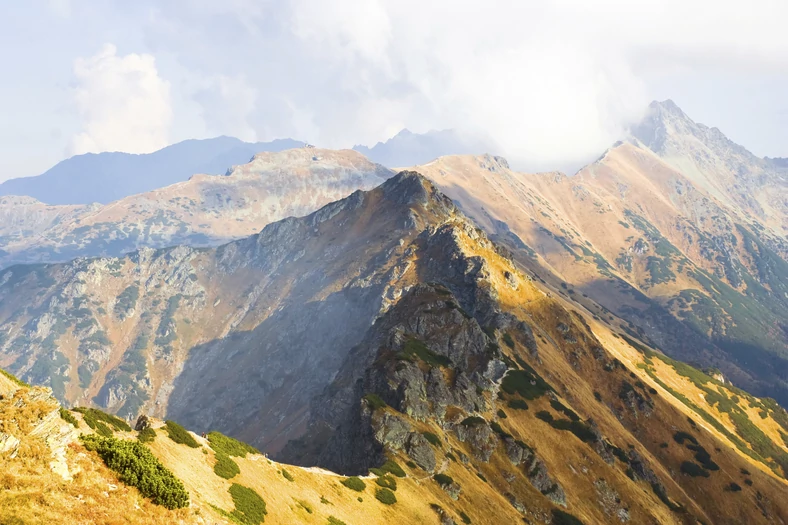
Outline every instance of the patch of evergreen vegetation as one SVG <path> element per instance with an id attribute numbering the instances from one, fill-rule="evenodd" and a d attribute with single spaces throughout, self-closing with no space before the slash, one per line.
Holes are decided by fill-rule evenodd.
<path id="1" fill-rule="evenodd" d="M 531 400 L 539 398 L 547 392 L 552 390 L 552 387 L 541 378 L 527 363 L 518 361 L 524 370 L 509 370 L 503 380 L 501 387 L 503 391 L 510 395 L 518 394 L 526 400 Z"/>
<path id="2" fill-rule="evenodd" d="M 452 477 L 446 474 L 438 473 L 433 476 L 433 478 L 439 485 L 443 486 L 447 486 L 451 485 L 455 482 Z"/>
<path id="3" fill-rule="evenodd" d="M 252 446 L 222 434 L 216 431 L 211 431 L 206 436 L 209 442 L 210 447 L 216 452 L 235 457 L 246 457 L 247 454 L 261 454 L 258 450 Z"/>
<path id="4" fill-rule="evenodd" d="M 680 471 L 683 473 L 693 477 L 704 477 L 708 478 L 710 475 L 710 473 L 695 463 L 690 461 L 683 461 L 680 467 Z"/>
<path id="5" fill-rule="evenodd" d="M 444 367 L 448 367 L 452 365 L 451 361 L 448 357 L 437 354 L 428 348 L 425 343 L 414 337 L 409 337 L 405 343 L 402 351 L 399 355 L 399 358 L 411 361 L 420 360 L 431 366 Z"/>
<path id="6" fill-rule="evenodd" d="M 387 488 L 393 491 L 396 491 L 397 485 L 396 479 L 388 475 L 383 475 L 385 476 L 375 478 L 377 485 Z"/>
<path id="7" fill-rule="evenodd" d="M 696 445 L 699 444 L 698 443 L 695 437 L 688 433 L 683 431 L 677 431 L 673 437 L 676 442 L 683 445 L 685 440 L 689 441 Z"/>
<path id="8" fill-rule="evenodd" d="M 234 502 L 235 508 L 232 512 L 227 512 L 215 507 L 222 515 L 230 519 L 240 525 L 258 525 L 264 522 L 265 516 L 267 515 L 266 502 L 252 489 L 235 483 L 230 486 L 229 492 Z"/>
<path id="9" fill-rule="evenodd" d="M 97 409 L 93 408 L 77 407 L 71 410 L 81 413 L 86 424 L 98 434 L 104 437 L 110 437 L 114 434 L 112 428 L 116 431 L 131 431 L 131 428 L 126 421 Z"/>
<path id="10" fill-rule="evenodd" d="M 497 416 L 502 419 L 506 419 L 507 417 L 506 413 L 501 409 L 498 409 L 497 412 Z"/>
<path id="11" fill-rule="evenodd" d="M 727 491 L 734 492 L 740 492 L 742 489 L 742 487 L 736 483 L 735 482 L 731 482 L 726 488 Z"/>
<path id="12" fill-rule="evenodd" d="M 1 374 L 8 379 L 18 386 L 23 387 L 30 387 L 30 385 L 19 379 L 17 377 L 3 369 L 0 369 L 0 374 Z"/>
<path id="13" fill-rule="evenodd" d="M 410 469 L 414 469 L 418 468 L 416 464 L 413 461 L 409 460 L 406 463 L 406 467 L 407 465 Z"/>
<path id="14" fill-rule="evenodd" d="M 467 525 L 472 523 L 471 519 L 470 518 L 465 512 L 461 511 L 460 510 L 459 515 L 463 523 Z"/>
<path id="15" fill-rule="evenodd" d="M 174 421 L 167 420 L 164 427 L 170 439 L 179 444 L 183 444 L 192 448 L 198 448 L 201 446 L 186 429 Z"/>
<path id="16" fill-rule="evenodd" d="M 154 428 L 148 427 L 140 431 L 137 436 L 139 441 L 143 443 L 149 443 L 154 441 L 156 434 Z"/>
<path id="17" fill-rule="evenodd" d="M 369 405 L 373 411 L 379 409 L 387 407 L 386 402 L 376 394 L 372 393 L 367 393 L 363 398 Z"/>
<path id="18" fill-rule="evenodd" d="M 228 480 L 231 479 L 240 473 L 240 467 L 228 455 L 222 452 L 215 451 L 216 463 L 214 466 L 214 473 L 218 476 Z"/>
<path id="19" fill-rule="evenodd" d="M 344 486 L 350 489 L 358 492 L 362 492 L 365 490 L 366 486 L 365 482 L 358 477 L 354 476 L 345 479 L 341 481 Z"/>
<path id="20" fill-rule="evenodd" d="M 314 511 L 311 505 L 307 502 L 303 500 L 296 500 L 296 504 L 307 512 L 307 513 L 312 514 Z"/>
<path id="21" fill-rule="evenodd" d="M 526 401 L 521 399 L 512 399 L 507 402 L 507 406 L 510 408 L 520 410 L 528 410 L 529 407 Z"/>
<path id="22" fill-rule="evenodd" d="M 488 482 L 485 476 L 480 472 L 476 472 L 477 477 L 482 480 L 482 481 L 486 483 Z"/>
<path id="23" fill-rule="evenodd" d="M 294 482 L 295 480 L 294 478 L 288 471 L 283 468 L 282 467 L 281 472 L 282 476 L 287 480 L 291 482 Z"/>
<path id="24" fill-rule="evenodd" d="M 515 347 L 515 343 L 512 337 L 509 333 L 504 333 L 503 337 L 502 338 L 505 344 L 509 347 L 513 349 Z"/>
<path id="25" fill-rule="evenodd" d="M 583 522 L 571 514 L 568 513 L 559 509 L 553 509 L 551 513 L 552 517 L 551 525 L 584 525 Z"/>
<path id="26" fill-rule="evenodd" d="M 69 411 L 62 407 L 60 407 L 59 412 L 61 419 L 62 419 L 76 428 L 79 428 L 79 424 L 77 420 Z"/>
<path id="27" fill-rule="evenodd" d="M 508 438 L 512 436 L 505 431 L 504 431 L 500 424 L 494 421 L 490 423 L 490 425 L 491 429 L 502 439 Z"/>
<path id="28" fill-rule="evenodd" d="M 397 501 L 395 494 L 390 490 L 386 488 L 381 488 L 376 490 L 375 496 L 377 500 L 386 505 L 394 505 Z"/>
<path id="29" fill-rule="evenodd" d="M 422 436 L 432 445 L 436 447 L 440 448 L 441 444 L 441 441 L 439 437 L 435 434 L 431 432 L 427 431 L 423 432 L 422 431 Z"/>
<path id="30" fill-rule="evenodd" d="M 394 460 L 388 459 L 381 467 L 377 468 L 370 469 L 370 473 L 371 472 L 380 477 L 381 477 L 388 473 L 398 477 L 402 478 L 406 477 L 406 473 Z"/>
<path id="31" fill-rule="evenodd" d="M 557 400 L 551 398 L 550 403 L 551 407 L 557 411 L 562 413 L 566 415 L 570 420 L 575 421 L 579 421 L 580 419 L 578 415 L 573 411 L 561 403 Z"/>
<path id="32" fill-rule="evenodd" d="M 181 481 L 175 477 L 173 473 L 163 466 L 147 447 L 136 441 L 121 440 L 110 437 L 102 437 L 95 435 L 84 435 L 80 438 L 87 449 L 96 452 L 110 469 L 117 473 L 121 481 L 138 489 L 142 495 L 150 499 L 156 504 L 172 509 L 187 507 L 189 503 L 189 495 Z"/>
<path id="33" fill-rule="evenodd" d="M 347 524 L 343 521 L 333 516 L 329 516 L 328 519 L 327 524 L 330 525 L 345 525 Z"/>

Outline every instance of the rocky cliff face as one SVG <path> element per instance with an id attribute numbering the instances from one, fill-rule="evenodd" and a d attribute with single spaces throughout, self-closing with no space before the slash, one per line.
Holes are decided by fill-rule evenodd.
<path id="1" fill-rule="evenodd" d="M 143 411 L 175 417 L 196 429 L 219 428 L 261 445 L 282 446 L 281 438 L 296 435 L 303 430 L 307 400 L 332 379 L 349 349 L 363 337 L 364 332 L 417 278 L 413 262 L 418 236 L 427 229 L 436 227 L 455 215 L 454 205 L 417 175 L 403 174 L 368 193 L 357 192 L 306 217 L 272 223 L 259 234 L 215 249 L 172 248 L 158 251 L 143 249 L 121 259 L 84 259 L 61 265 L 16 267 L 0 272 L 0 292 L 3 363 L 26 379 L 51 386 L 59 398 L 74 404 L 96 403 L 127 418 Z M 235 403 L 254 398 L 256 403 Z"/>
<path id="2" fill-rule="evenodd" d="M 304 216 L 328 203 L 345 197 L 358 189 L 369 190 L 383 182 L 394 173 L 352 151 L 333 151 L 310 148 L 300 148 L 274 153 L 259 153 L 247 164 L 232 167 L 225 175 L 194 175 L 189 180 L 144 193 L 129 196 L 105 205 L 48 205 L 28 197 L 1 197 L 0 205 L 0 268 L 18 263 L 58 262 L 81 256 L 118 256 L 142 247 L 158 248 L 180 244 L 195 246 L 212 246 L 256 233 L 266 225 L 289 216 Z"/>

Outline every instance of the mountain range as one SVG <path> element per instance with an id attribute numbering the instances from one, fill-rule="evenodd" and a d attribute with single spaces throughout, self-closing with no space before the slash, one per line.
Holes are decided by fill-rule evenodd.
<path id="1" fill-rule="evenodd" d="M 154 420 L 157 435 L 148 449 L 187 485 L 194 504 L 213 518 L 232 511 L 227 482 L 205 483 L 226 464 L 214 442 L 196 441 L 203 453 L 189 457 L 166 418 L 199 433 L 216 430 L 259 448 L 283 463 L 243 453 L 236 479 L 275 503 L 266 519 L 277 523 L 374 521 L 456 523 L 780 523 L 788 519 L 783 495 L 788 473 L 788 414 L 779 404 L 788 402 L 788 246 L 785 239 L 788 168 L 778 159 L 759 159 L 715 129 L 694 122 L 670 101 L 652 103 L 647 116 L 630 134 L 576 174 L 515 172 L 501 156 L 447 155 L 396 173 L 355 152 L 303 148 L 260 154 L 221 177 L 204 175 L 103 206 L 50 206 L 28 199 L 6 197 L 9 211 L 29 207 L 8 231 L 36 228 L 44 242 L 20 233 L 11 240 L 5 262 L 74 259 L 54 264 L 17 264 L 0 271 L 0 365 L 37 387 L 7 388 L 8 410 L 26 403 L 9 395 L 34 395 L 50 408 L 95 406 L 133 422 L 141 415 Z M 339 476 L 358 476 L 397 495 L 389 511 L 377 487 L 373 507 L 354 508 Z M 11 426 L 0 428 L 0 451 L 20 446 L 27 431 Z M 76 412 L 77 435 L 95 433 L 95 412 Z M 72 435 L 65 461 L 85 453 Z M 113 439 L 136 438 L 119 423 Z M 281 472 L 297 471 L 293 482 Z M 333 510 L 323 500 L 341 501 Z"/>

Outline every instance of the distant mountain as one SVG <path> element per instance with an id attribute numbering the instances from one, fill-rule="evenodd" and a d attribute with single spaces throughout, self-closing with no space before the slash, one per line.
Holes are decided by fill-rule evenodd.
<path id="1" fill-rule="evenodd" d="M 144 193 L 128 196 L 106 205 L 47 205 L 30 197 L 0 196 L 0 268 L 18 263 L 57 262 L 85 256 L 118 256 L 142 247 L 158 248 L 180 244 L 195 246 L 211 246 L 256 233 L 268 224 L 286 217 L 305 215 L 332 201 L 345 197 L 358 189 L 370 190 L 394 174 L 390 170 L 369 161 L 353 150 L 334 151 L 311 148 L 298 148 L 279 152 L 258 154 L 248 163 L 235 166 L 225 175 L 196 175 L 187 180 Z"/>
<path id="2" fill-rule="evenodd" d="M 633 139 L 615 144 L 602 157 L 570 178 L 560 173 L 525 174 L 512 171 L 500 157 L 448 156 L 414 168 L 432 180 L 483 228 L 512 250 L 518 259 L 556 287 L 558 293 L 584 304 L 590 297 L 596 304 L 587 306 L 601 319 L 613 313 L 627 321 L 620 329 L 646 339 L 675 358 L 722 370 L 736 385 L 788 404 L 788 244 L 784 235 L 787 213 L 785 182 L 777 168 L 726 138 L 720 131 L 694 122 L 672 102 L 652 103 L 650 115 L 636 128 Z"/>
<path id="3" fill-rule="evenodd" d="M 256 154 L 262 152 L 274 152 L 299 147 L 304 143 L 289 139 L 279 139 L 271 142 L 247 143 L 235 138 L 223 136 L 217 138 L 198 140 L 187 140 L 148 154 L 134 154 L 115 152 L 78 155 L 61 162 L 39 176 L 11 179 L 0 184 L 0 195 L 28 196 L 47 204 L 56 205 L 71 205 L 97 203 L 105 204 L 131 195 L 145 192 L 186 180 L 193 174 L 223 174 L 230 166 L 246 163 Z"/>
<path id="4" fill-rule="evenodd" d="M 454 130 L 431 131 L 422 134 L 409 132 L 406 128 L 385 142 L 379 142 L 371 148 L 361 145 L 357 145 L 352 148 L 361 153 L 373 161 L 391 168 L 411 166 L 428 162 L 441 156 L 461 154 L 480 154 L 487 153 L 488 147 L 480 141 L 464 137 Z"/>
<path id="5" fill-rule="evenodd" d="M 758 157 L 726 137 L 719 129 L 694 122 L 671 99 L 660 102 L 652 102 L 646 117 L 632 129 L 632 136 L 668 164 L 680 172 L 696 186 L 738 214 L 750 215 L 780 230 L 782 234 L 788 233 L 788 224 L 785 211 L 788 206 L 788 179 L 783 159 L 766 159 Z"/>

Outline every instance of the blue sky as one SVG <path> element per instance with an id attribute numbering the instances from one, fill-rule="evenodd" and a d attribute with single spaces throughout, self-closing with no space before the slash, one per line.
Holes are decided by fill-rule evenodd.
<path id="1" fill-rule="evenodd" d="M 594 157 L 619 136 L 627 124 L 637 119 L 651 99 L 673 98 L 693 119 L 714 126 L 759 155 L 788 156 L 788 31 L 788 3 L 783 0 L 725 1 L 555 0 L 551 2 L 408 0 L 182 0 L 121 2 L 110 0 L 0 0 L 0 116 L 0 179 L 38 174 L 69 155 L 91 151 L 147 152 L 180 140 L 226 134 L 253 141 L 289 136 L 332 148 L 387 139 L 405 126 L 415 132 L 452 127 L 489 138 L 510 161 L 544 169 Z"/>

